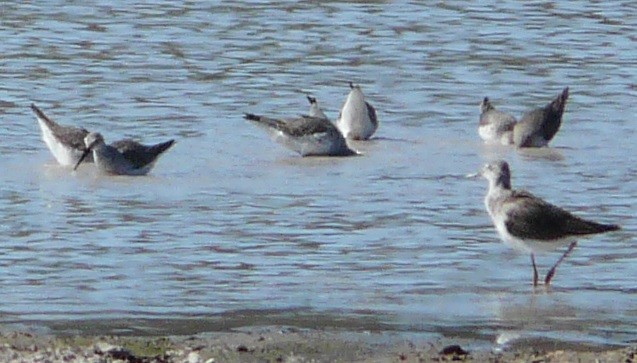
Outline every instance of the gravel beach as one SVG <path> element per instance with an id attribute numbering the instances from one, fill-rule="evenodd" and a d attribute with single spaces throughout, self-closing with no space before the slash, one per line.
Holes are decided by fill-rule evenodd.
<path id="1" fill-rule="evenodd" d="M 239 332 L 220 332 L 181 336 L 88 336 L 84 335 L 54 336 L 24 332 L 5 332 L 0 335 L 0 362 L 186 362 L 190 363 L 229 362 L 434 362 L 457 361 L 496 362 L 634 362 L 637 358 L 637 347 L 596 347 L 574 344 L 569 345 L 538 341 L 534 342 L 522 341 L 502 351 L 467 348 L 476 345 L 470 340 L 453 341 L 444 339 L 422 342 L 394 337 L 390 338 L 374 333 L 347 333 L 334 331 L 268 327 L 270 328 L 249 328 Z"/>

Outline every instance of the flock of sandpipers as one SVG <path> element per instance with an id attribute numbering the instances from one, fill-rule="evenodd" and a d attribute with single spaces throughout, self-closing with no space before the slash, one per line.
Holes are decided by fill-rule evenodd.
<path id="1" fill-rule="evenodd" d="M 619 226 L 611 224 L 602 224 L 580 218 L 525 191 L 512 189 L 510 168 L 506 161 L 500 160 L 485 165 L 479 173 L 488 180 L 489 188 L 484 201 L 486 208 L 501 239 L 509 246 L 530 253 L 533 270 L 532 284 L 537 287 L 539 281 L 534 252 L 555 249 L 567 245 L 566 251 L 551 268 L 544 279 L 544 285 L 549 286 L 559 264 L 569 255 L 576 245 L 578 237 L 610 231 L 619 230 Z M 347 140 L 367 140 L 375 133 L 379 124 L 374 107 L 366 101 L 360 86 L 350 83 L 350 89 L 336 122 L 332 123 L 321 110 L 316 99 L 309 96 L 310 108 L 308 115 L 287 119 L 280 119 L 247 113 L 244 118 L 262 128 L 276 141 L 303 156 L 351 156 L 360 154 L 349 146 Z M 173 145 L 174 140 L 147 146 L 127 138 L 107 145 L 101 134 L 77 127 L 60 125 L 51 120 L 36 105 L 31 105 L 39 123 L 44 141 L 59 164 L 76 169 L 84 162 L 93 162 L 101 173 L 120 175 L 145 175 L 151 170 L 160 155 Z M 546 146 L 559 130 L 570 90 L 566 87 L 559 95 L 545 106 L 528 111 L 518 122 L 513 116 L 495 109 L 486 96 L 480 104 L 479 136 L 488 143 L 499 143 L 520 148 Z"/>

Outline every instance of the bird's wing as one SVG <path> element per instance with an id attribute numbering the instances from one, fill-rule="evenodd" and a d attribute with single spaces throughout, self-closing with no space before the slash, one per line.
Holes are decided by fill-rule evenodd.
<path id="1" fill-rule="evenodd" d="M 298 118 L 289 120 L 280 125 L 280 129 L 284 132 L 292 136 L 298 137 L 321 133 L 326 133 L 336 128 L 328 119 L 309 116 L 305 116 L 305 115 Z"/>
<path id="2" fill-rule="evenodd" d="M 84 143 L 84 139 L 89 133 L 86 129 L 77 127 L 60 125 L 52 120 L 45 114 L 34 103 L 31 106 L 32 111 L 36 114 L 36 117 L 46 124 L 53 134 L 56 139 L 65 144 L 75 149 L 83 150 L 87 149 Z"/>
<path id="3" fill-rule="evenodd" d="M 59 126 L 58 128 L 52 129 L 54 134 L 57 139 L 75 149 L 84 150 L 86 149 L 86 145 L 84 143 L 84 139 L 89 133 L 86 129 L 68 126 Z"/>
<path id="4" fill-rule="evenodd" d="M 365 102 L 367 110 L 368 115 L 373 125 L 378 125 L 378 121 L 375 109 L 372 105 L 367 102 Z"/>
<path id="5" fill-rule="evenodd" d="M 551 140 L 559 130 L 569 93 L 569 89 L 568 87 L 550 103 L 544 108 L 544 121 L 541 126 L 542 134 L 546 140 Z"/>
<path id="6" fill-rule="evenodd" d="M 505 224 L 508 231 L 511 235 L 520 238 L 548 241 L 563 238 L 574 235 L 583 235 L 603 232 L 612 229 L 610 225 L 604 225 L 582 219 L 565 210 L 551 204 L 525 191 L 516 191 L 503 203 L 503 209 L 506 214 Z"/>
<path id="7" fill-rule="evenodd" d="M 526 146 L 530 143 L 534 136 L 541 132 L 545 117 L 545 109 L 541 108 L 537 108 L 524 114 L 518 123 L 514 127 L 514 132 L 515 144 L 522 147 Z"/>
<path id="8" fill-rule="evenodd" d="M 136 168 L 141 168 L 151 163 L 162 153 L 172 146 L 174 142 L 172 139 L 168 141 L 149 146 L 141 144 L 131 139 L 124 139 L 112 143 L 111 146 L 117 149 L 122 155 L 128 161 Z"/>

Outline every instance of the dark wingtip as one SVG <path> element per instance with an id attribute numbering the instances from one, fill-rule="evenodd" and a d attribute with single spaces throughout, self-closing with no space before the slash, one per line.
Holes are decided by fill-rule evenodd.
<path id="1" fill-rule="evenodd" d="M 55 123 L 46 116 L 34 103 L 31 103 L 31 108 L 38 118 L 42 120 L 46 123 L 50 125 L 50 127 L 54 125 Z"/>
<path id="2" fill-rule="evenodd" d="M 260 120 L 260 116 L 250 113 L 244 113 L 244 119 L 254 121 L 258 121 Z"/>
<path id="3" fill-rule="evenodd" d="M 352 81 L 349 81 L 349 87 L 352 89 L 356 88 L 355 87 Z"/>
<path id="4" fill-rule="evenodd" d="M 618 225 L 614 224 L 609 224 L 611 225 L 606 225 L 606 231 L 616 231 L 621 229 L 622 228 Z"/>
<path id="5" fill-rule="evenodd" d="M 569 95 L 569 87 L 567 87 L 563 89 L 562 93 L 555 98 L 555 99 L 547 106 L 551 108 L 561 116 L 561 115 L 564 111 Z"/>
<path id="6" fill-rule="evenodd" d="M 46 118 L 43 112 L 33 103 L 31 103 L 30 107 L 35 114 L 43 118 Z"/>
<path id="7" fill-rule="evenodd" d="M 614 224 L 605 224 L 594 222 L 591 223 L 592 233 L 602 233 L 620 230 L 622 228 L 618 225 Z"/>
<path id="8" fill-rule="evenodd" d="M 159 144 L 154 147 L 160 154 L 164 152 L 174 145 L 175 141 L 174 139 L 171 139 L 167 141 Z"/>
<path id="9" fill-rule="evenodd" d="M 317 102 L 316 98 L 309 95 L 306 95 L 307 98 L 310 104 L 315 104 Z"/>
<path id="10" fill-rule="evenodd" d="M 565 102 L 568 99 L 569 95 L 569 87 L 565 87 L 562 92 L 560 96 L 561 102 Z"/>

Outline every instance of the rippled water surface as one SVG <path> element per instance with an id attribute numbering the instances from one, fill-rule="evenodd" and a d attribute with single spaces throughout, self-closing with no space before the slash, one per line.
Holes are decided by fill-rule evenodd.
<path id="1" fill-rule="evenodd" d="M 637 156 L 635 111 L 637 80 L 636 46 L 637 6 L 632 2 L 490 2 L 447 1 L 436 4 L 373 1 L 229 2 L 161 2 L 113 5 L 110 1 L 70 2 L 0 4 L 0 155 L 0 286 L 0 322 L 118 321 L 124 330 L 140 319 L 231 320 L 250 312 L 245 324 L 279 324 L 292 317 L 306 325 L 433 334 L 472 334 L 492 341 L 500 333 L 603 343 L 634 343 L 637 324 L 635 218 Z M 487 182 L 464 178 L 488 160 L 506 158 L 512 166 L 513 183 L 590 219 L 621 224 L 624 230 L 584 240 L 559 269 L 551 291 L 532 291 L 530 259 L 500 244 L 482 204 Z M 364 156 L 349 158 L 302 158 L 271 142 L 265 133 L 242 120 L 244 111 L 287 117 L 308 111 L 305 93 L 316 95 L 330 117 L 335 117 L 348 91 L 347 81 L 360 83 L 369 101 L 376 106 L 381 125 L 373 141 L 353 144 Z M 174 137 L 178 142 L 146 177 L 104 177 L 88 165 L 74 173 L 57 165 L 46 148 L 29 105 L 32 101 L 58 122 L 102 132 L 108 141 L 128 136 L 150 143 Z M 546 104 L 567 85 L 572 89 L 563 124 L 550 149 L 529 153 L 483 145 L 477 134 L 478 102 L 488 95 L 499 109 L 519 115 L 530 108 Z M 541 272 L 545 272 L 560 253 L 538 256 Z"/>

